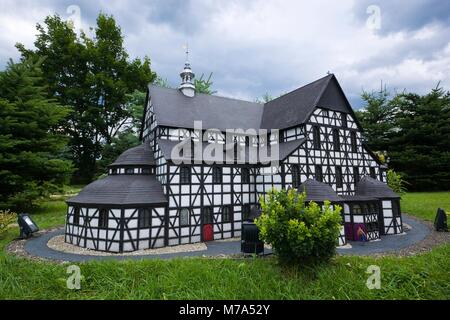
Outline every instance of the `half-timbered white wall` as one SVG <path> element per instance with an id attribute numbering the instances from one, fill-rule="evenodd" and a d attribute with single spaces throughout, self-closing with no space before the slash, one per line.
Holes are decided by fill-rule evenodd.
<path id="1" fill-rule="evenodd" d="M 75 207 L 71 204 L 68 208 L 65 227 L 65 242 L 79 246 L 99 251 L 118 252 L 123 251 L 123 252 L 162 247 L 165 245 L 164 240 L 164 229 L 165 222 L 164 217 L 165 211 L 165 207 L 148 207 L 151 211 L 150 227 L 139 228 L 138 221 L 138 208 L 129 209 L 111 208 L 104 208 L 108 211 L 107 224 L 106 228 L 99 227 L 99 213 L 100 211 L 98 207 L 86 207 L 80 206 L 80 212 L 78 225 L 74 223 L 74 217 Z"/>

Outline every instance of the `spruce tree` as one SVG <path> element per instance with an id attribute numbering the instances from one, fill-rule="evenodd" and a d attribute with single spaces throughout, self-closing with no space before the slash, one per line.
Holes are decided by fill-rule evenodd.
<path id="1" fill-rule="evenodd" d="M 58 154 L 66 144 L 66 137 L 61 134 L 60 123 L 70 112 L 70 108 L 59 105 L 55 100 L 47 99 L 47 93 L 40 67 L 42 61 L 25 60 L 21 63 L 14 64 L 11 60 L 4 71 L 0 72 L 0 209 L 26 210 L 35 205 L 39 199 L 67 181 L 72 171 L 71 162 L 56 158 Z"/>

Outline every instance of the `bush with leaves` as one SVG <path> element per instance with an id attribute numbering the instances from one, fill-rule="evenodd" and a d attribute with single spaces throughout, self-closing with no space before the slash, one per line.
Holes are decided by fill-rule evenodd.
<path id="1" fill-rule="evenodd" d="M 273 190 L 268 193 L 265 200 L 261 198 L 262 215 L 255 222 L 260 231 L 260 238 L 267 243 L 271 245 L 275 253 L 282 262 L 294 263 L 298 262 L 305 263 L 311 263 L 329 260 L 334 255 L 340 231 L 341 221 L 341 207 L 337 206 L 332 207 L 329 202 L 325 202 L 323 208 L 314 202 L 306 203 L 306 193 L 299 193 L 294 189 L 284 190 L 279 191 Z"/>
<path id="2" fill-rule="evenodd" d="M 390 188 L 395 192 L 400 195 L 402 195 L 406 193 L 406 186 L 405 188 L 406 181 L 404 181 L 402 175 L 398 173 L 391 169 L 390 168 L 387 172 L 387 183 Z"/>
<path id="3" fill-rule="evenodd" d="M 16 213 L 12 212 L 8 210 L 0 210 L 0 233 L 4 232 L 8 227 L 11 224 L 15 222 L 16 222 L 17 217 Z"/>

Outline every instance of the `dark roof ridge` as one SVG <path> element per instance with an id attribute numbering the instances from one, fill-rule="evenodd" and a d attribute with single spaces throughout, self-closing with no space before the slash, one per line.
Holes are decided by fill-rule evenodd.
<path id="1" fill-rule="evenodd" d="M 214 94 L 197 93 L 196 91 L 196 96 L 214 97 L 222 99 L 226 99 L 231 100 L 248 103 L 251 104 L 260 105 L 258 106 L 264 107 L 265 103 L 262 103 L 254 101 L 250 101 L 236 98 L 223 96 Z M 178 89 L 174 88 L 170 88 L 159 86 L 154 84 L 150 84 L 149 86 L 168 90 L 174 90 L 178 91 Z"/>
<path id="2" fill-rule="evenodd" d="M 327 75 L 312 82 L 306 84 L 298 88 L 284 94 L 283 94 L 276 98 L 266 103 L 265 104 L 265 105 L 284 97 L 295 93 L 309 86 L 316 84 L 317 82 L 325 80 L 328 76 L 328 81 L 333 77 L 335 77 L 333 73 L 329 74 L 327 74 Z M 318 101 L 326 88 L 326 86 L 324 86 L 319 94 L 316 99 L 315 103 L 316 105 Z"/>

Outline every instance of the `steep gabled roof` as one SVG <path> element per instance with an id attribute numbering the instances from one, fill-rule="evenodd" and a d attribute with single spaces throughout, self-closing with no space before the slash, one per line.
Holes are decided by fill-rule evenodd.
<path id="1" fill-rule="evenodd" d="M 333 73 L 326 76 L 266 103 L 262 104 L 212 95 L 197 94 L 193 97 L 187 97 L 176 89 L 164 88 L 152 85 L 149 86 L 148 95 L 151 99 L 158 125 L 172 127 L 193 128 L 194 122 L 199 120 L 203 121 L 203 129 L 217 128 L 223 131 L 227 129 L 286 129 L 306 122 L 316 107 L 319 107 L 351 114 L 355 119 L 357 125 L 361 129 L 352 108 Z"/>
<path id="2" fill-rule="evenodd" d="M 328 75 L 324 77 L 304 86 L 299 88 L 280 97 L 272 100 L 265 104 L 264 111 L 261 124 L 261 128 L 270 129 L 274 128 L 281 129 L 291 127 L 299 124 L 305 122 L 307 118 L 315 107 L 331 79 L 335 75 Z"/>
<path id="3" fill-rule="evenodd" d="M 202 121 L 203 129 L 217 128 L 223 131 L 233 128 L 238 128 L 246 130 L 251 128 L 258 129 L 260 126 L 264 105 L 257 103 L 211 95 L 197 93 L 194 97 L 186 97 L 177 89 L 165 88 L 149 85 L 149 93 L 158 125 L 173 127 L 193 128 L 195 121 Z"/>

